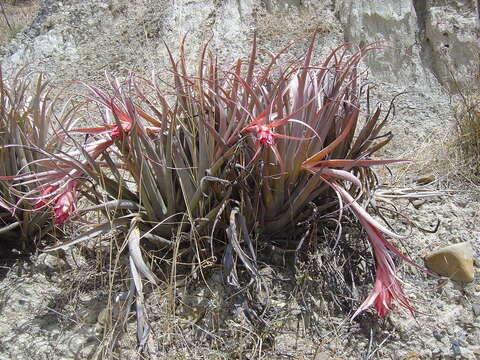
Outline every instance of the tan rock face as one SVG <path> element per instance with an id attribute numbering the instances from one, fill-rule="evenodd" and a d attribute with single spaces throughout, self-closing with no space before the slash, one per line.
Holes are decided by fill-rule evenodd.
<path id="1" fill-rule="evenodd" d="M 467 242 L 456 244 L 442 248 L 431 253 L 425 257 L 425 265 L 431 270 L 443 276 L 446 276 L 453 280 L 465 282 L 470 282 L 474 279 L 473 256 L 473 250 L 471 244 Z"/>

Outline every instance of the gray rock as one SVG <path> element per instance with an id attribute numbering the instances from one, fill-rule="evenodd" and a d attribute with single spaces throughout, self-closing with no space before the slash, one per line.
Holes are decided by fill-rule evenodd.
<path id="1" fill-rule="evenodd" d="M 433 332 L 433 336 L 437 341 L 441 342 L 443 337 L 443 335 L 438 331 L 434 330 Z"/>
<path id="2" fill-rule="evenodd" d="M 50 274 L 55 272 L 59 272 L 64 271 L 69 269 L 68 263 L 57 254 L 53 253 L 41 253 L 38 257 L 36 263 L 37 268 L 41 270 L 45 271 Z"/>
<path id="3" fill-rule="evenodd" d="M 425 47 L 430 55 L 432 69 L 443 84 L 453 89 L 455 87 L 468 85 L 465 81 L 469 74 L 473 66 L 472 59 L 472 55 L 479 52 L 478 29 L 478 14 L 473 1 L 454 0 L 450 2 L 450 6 L 446 6 L 440 2 L 433 0 L 427 0 L 425 8 L 419 10 L 420 20 L 424 22 L 424 30 L 423 39 L 425 43 Z M 454 79 L 450 76 L 448 72 L 454 70 L 465 75 L 465 79 L 458 78 Z"/>
<path id="4" fill-rule="evenodd" d="M 412 205 L 416 208 L 414 209 L 419 209 L 425 202 L 427 200 L 423 199 L 416 199 L 412 201 Z"/>
<path id="5" fill-rule="evenodd" d="M 469 200 L 464 198 L 459 198 L 455 200 L 455 204 L 460 207 L 463 208 L 464 208 L 469 204 Z"/>
<path id="6" fill-rule="evenodd" d="M 328 354 L 330 353 L 324 352 L 320 352 L 315 355 L 314 360 L 327 360 L 331 359 L 330 355 Z"/>
<path id="7" fill-rule="evenodd" d="M 99 299 L 93 298 L 90 301 L 84 302 L 80 308 L 76 313 L 78 320 L 83 323 L 92 325 L 96 323 L 100 313 L 105 306 L 103 301 Z"/>
<path id="8" fill-rule="evenodd" d="M 451 346 L 452 352 L 454 356 L 462 356 L 461 349 L 459 342 L 456 340 L 452 340 L 451 342 Z"/>
<path id="9" fill-rule="evenodd" d="M 480 317 L 480 304 L 473 304 L 472 306 L 472 310 L 474 314 L 476 317 Z"/>
<path id="10" fill-rule="evenodd" d="M 394 0 L 377 0 L 373 1 L 365 0 L 344 0 L 337 1 L 335 5 L 340 16 L 340 20 L 345 30 L 345 37 L 347 41 L 359 42 L 364 44 L 379 40 L 380 33 L 382 39 L 397 44 L 404 44 L 400 47 L 392 48 L 385 51 L 378 57 L 370 59 L 368 66 L 384 79 L 392 76 L 386 74 L 397 74 L 399 78 L 395 80 L 402 82 L 420 73 L 414 63 L 416 56 L 411 56 L 412 50 L 418 56 L 419 49 L 415 47 L 417 26 L 417 15 L 412 2 L 401 2 Z"/>

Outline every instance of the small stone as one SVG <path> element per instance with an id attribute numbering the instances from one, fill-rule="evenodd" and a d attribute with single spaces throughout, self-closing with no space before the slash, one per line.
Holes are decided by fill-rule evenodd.
<path id="1" fill-rule="evenodd" d="M 466 347 L 468 347 L 469 344 L 468 343 L 465 336 L 463 335 L 459 337 L 458 340 L 457 340 L 461 348 Z"/>
<path id="2" fill-rule="evenodd" d="M 461 358 L 467 360 L 478 360 L 478 356 L 477 358 L 473 351 L 468 348 L 461 348 Z"/>
<path id="3" fill-rule="evenodd" d="M 470 282 L 474 280 L 473 257 L 473 250 L 471 244 L 468 242 L 464 242 L 445 247 L 431 253 L 425 257 L 425 263 L 428 268 L 440 275 L 448 277 L 453 280 L 465 282 Z"/>
<path id="4" fill-rule="evenodd" d="M 17 300 L 19 305 L 24 305 L 30 303 L 30 301 L 29 300 L 24 298 L 21 298 Z"/>
<path id="5" fill-rule="evenodd" d="M 473 348 L 473 353 L 476 355 L 480 356 L 480 346 L 476 346 L 478 347 Z"/>
<path id="6" fill-rule="evenodd" d="M 461 349 L 459 344 L 458 341 L 454 340 L 452 342 L 451 340 L 451 345 L 452 351 L 454 356 L 460 356 L 461 354 Z"/>
<path id="7" fill-rule="evenodd" d="M 471 348 L 472 344 L 474 346 L 478 344 L 478 338 L 479 340 L 478 334 L 469 334 L 467 337 L 467 341 Z"/>
<path id="8" fill-rule="evenodd" d="M 38 256 L 37 263 L 38 268 L 42 270 L 50 273 L 63 271 L 69 269 L 68 263 L 63 259 L 53 253 L 42 253 Z"/>
<path id="9" fill-rule="evenodd" d="M 329 353 L 325 352 L 320 352 L 322 353 L 317 353 L 314 359 L 315 360 L 329 360 L 330 358 L 330 357 Z"/>
<path id="10" fill-rule="evenodd" d="M 113 303 L 111 307 L 106 306 L 98 312 L 97 321 L 96 325 L 97 324 L 102 327 L 104 327 L 112 321 L 115 322 L 118 318 L 121 312 L 122 306 L 122 304 L 117 302 L 118 303 Z"/>
<path id="11" fill-rule="evenodd" d="M 425 199 L 416 199 L 412 201 L 412 205 L 413 205 L 415 209 L 419 209 L 425 202 Z"/>
<path id="12" fill-rule="evenodd" d="M 99 316 L 99 314 L 102 310 L 103 309 L 102 302 L 99 300 L 93 299 L 89 302 L 84 304 L 76 313 L 78 320 L 82 321 L 83 323 L 90 324 L 94 324 L 96 323 Z"/>
<path id="13" fill-rule="evenodd" d="M 431 174 L 427 175 L 421 176 L 416 179 L 416 183 L 420 185 L 425 185 L 430 183 L 434 181 L 435 181 L 436 178 L 434 174 Z"/>
<path id="14" fill-rule="evenodd" d="M 433 336 L 437 341 L 441 342 L 443 337 L 441 333 L 437 331 L 433 331 Z"/>
<path id="15" fill-rule="evenodd" d="M 469 203 L 468 199 L 460 198 L 458 199 L 456 199 L 455 202 L 456 205 L 462 208 L 465 208 L 468 204 Z"/>
<path id="16" fill-rule="evenodd" d="M 480 315 L 480 304 L 473 304 L 472 307 L 473 312 L 476 317 L 479 317 Z"/>

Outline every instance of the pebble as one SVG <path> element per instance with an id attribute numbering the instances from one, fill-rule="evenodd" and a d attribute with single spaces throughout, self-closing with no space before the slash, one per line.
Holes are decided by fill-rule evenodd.
<path id="1" fill-rule="evenodd" d="M 473 304 L 472 307 L 473 312 L 476 317 L 479 317 L 480 315 L 480 304 Z"/>
<path id="2" fill-rule="evenodd" d="M 330 358 L 330 357 L 329 353 L 325 352 L 320 352 L 322 353 L 317 353 L 315 356 L 314 360 L 329 360 Z"/>
<path id="3" fill-rule="evenodd" d="M 451 348 L 454 356 L 461 356 L 461 351 L 460 346 L 458 342 L 459 341 L 453 340 L 451 342 Z"/>
<path id="4" fill-rule="evenodd" d="M 416 179 L 416 183 L 420 185 L 425 185 L 430 183 L 434 181 L 435 181 L 436 178 L 434 174 L 431 174 L 427 175 L 421 176 Z"/>
<path id="5" fill-rule="evenodd" d="M 466 199 L 456 199 L 455 202 L 456 205 L 462 208 L 464 208 L 468 205 L 469 201 Z"/>
<path id="6" fill-rule="evenodd" d="M 25 298 L 21 298 L 17 300 L 19 305 L 24 305 L 30 303 L 30 300 Z"/>
<path id="7" fill-rule="evenodd" d="M 443 337 L 441 333 L 435 330 L 433 332 L 433 336 L 437 341 L 441 342 Z"/>
<path id="8" fill-rule="evenodd" d="M 102 310 L 103 308 L 102 303 L 100 300 L 97 302 L 93 300 L 92 301 L 86 304 L 80 309 L 78 310 L 76 316 L 77 314 L 78 319 L 82 321 L 83 323 L 92 325 L 96 323 L 99 316 L 99 314 Z"/>
<path id="9" fill-rule="evenodd" d="M 461 335 L 458 339 L 458 341 L 457 339 L 459 345 L 461 346 L 459 347 L 468 347 L 469 344 L 468 343 L 465 336 L 463 335 Z"/>
<path id="10" fill-rule="evenodd" d="M 474 352 L 467 348 L 461 348 L 461 358 L 467 360 L 478 360 L 478 358 L 474 353 Z"/>
<path id="11" fill-rule="evenodd" d="M 415 209 L 419 209 L 425 202 L 425 199 L 416 199 L 412 201 L 412 205 L 413 205 Z"/>
<path id="12" fill-rule="evenodd" d="M 53 253 L 41 253 L 38 257 L 36 262 L 37 266 L 40 270 L 46 271 L 47 273 L 64 271 L 70 268 L 67 262 L 55 254 Z"/>
<path id="13" fill-rule="evenodd" d="M 445 247 L 437 250 L 429 254 L 425 257 L 425 263 L 428 268 L 440 275 L 448 277 L 453 280 L 464 282 L 470 282 L 474 280 L 473 257 L 473 250 L 470 242 L 464 242 Z"/>
<path id="14" fill-rule="evenodd" d="M 470 345 L 477 345 L 479 340 L 478 334 L 469 334 L 466 339 L 467 339 L 467 343 Z"/>

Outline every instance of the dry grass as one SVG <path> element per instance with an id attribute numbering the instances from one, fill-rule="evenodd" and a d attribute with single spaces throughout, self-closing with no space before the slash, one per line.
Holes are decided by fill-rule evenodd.
<path id="1" fill-rule="evenodd" d="M 480 70 L 476 78 L 475 86 L 471 87 L 468 91 L 461 93 L 461 99 L 460 104 L 456 106 L 455 141 L 454 145 L 460 155 L 462 167 L 466 174 L 470 174 L 473 182 L 480 183 Z"/>
<path id="2" fill-rule="evenodd" d="M 185 264 L 177 263 L 176 269 L 169 274 L 166 266 L 159 286 L 146 285 L 145 300 L 152 334 L 143 356 L 136 351 L 135 324 L 132 308 L 116 300 L 119 294 L 127 294 L 128 265 L 123 261 L 115 262 L 116 257 L 125 258 L 120 250 L 122 241 L 121 237 L 107 245 L 90 250 L 84 247 L 82 253 L 85 258 L 79 270 L 71 273 L 65 295 L 70 299 L 68 306 L 56 309 L 81 323 L 85 323 L 84 308 L 100 302 L 103 310 L 98 312 L 95 352 L 90 354 L 92 359 L 154 358 L 171 359 L 275 359 L 294 358 L 299 352 L 308 358 L 313 358 L 316 352 L 325 351 L 329 342 L 338 342 L 338 349 L 346 342 L 350 326 L 345 316 L 355 305 L 351 291 L 350 277 L 357 279 L 356 284 L 362 292 L 373 275 L 373 263 L 365 260 L 361 265 L 351 259 L 367 259 L 365 243 L 358 241 L 358 230 L 354 224 L 349 224 L 349 234 L 333 249 L 337 238 L 333 228 L 306 240 L 308 246 L 314 246 L 318 242 L 323 244 L 320 250 L 310 254 L 302 252 L 293 271 L 293 265 L 296 261 L 293 253 L 282 253 L 273 251 L 276 264 L 264 265 L 258 269 L 263 283 L 257 288 L 246 289 L 241 293 L 232 292 L 222 281 L 222 272 L 217 265 L 208 264 L 185 271 Z M 374 315 L 366 314 L 361 317 L 360 325 L 376 321 Z M 149 262 L 159 261 L 151 252 Z M 348 350 L 338 350 L 340 355 L 348 355 Z M 90 299 L 88 304 L 82 303 L 83 299 Z M 102 294 L 98 296 L 92 298 L 92 294 Z M 174 258 L 164 259 L 173 262 Z M 244 275 L 240 270 L 240 279 Z"/>
<path id="3" fill-rule="evenodd" d="M 33 20 L 36 14 L 40 4 L 40 0 L 0 0 L 0 46 L 7 44 L 17 34 L 25 29 Z"/>
<path id="4" fill-rule="evenodd" d="M 436 132 L 413 148 L 406 151 L 400 158 L 413 160 L 413 161 L 396 166 L 394 175 L 391 179 L 391 183 L 399 186 L 403 186 L 413 183 L 425 183 L 430 179 L 440 188 L 454 190 L 465 190 L 480 194 L 480 54 L 477 69 L 468 86 L 463 88 L 457 87 L 457 94 L 452 97 L 454 119 L 450 128 L 445 129 L 440 136 Z M 450 74 L 455 82 L 455 75 L 452 70 Z"/>
<path id="5" fill-rule="evenodd" d="M 400 158 L 413 160 L 412 161 L 397 165 L 392 173 L 384 170 L 377 171 L 388 187 L 392 187 L 397 189 L 406 188 L 428 191 L 446 190 L 448 193 L 459 192 L 468 192 L 476 198 L 480 193 L 480 178 L 479 173 L 475 174 L 473 170 L 476 166 L 477 172 L 479 161 L 478 154 L 476 154 L 476 165 L 473 158 L 466 157 L 461 147 L 460 137 L 452 136 L 453 131 L 453 124 L 451 129 L 449 129 L 441 136 L 436 135 L 426 139 L 412 149 L 404 153 Z"/>
<path id="6" fill-rule="evenodd" d="M 267 39 L 272 42 L 285 40 L 285 34 L 288 34 L 288 41 L 302 39 L 316 31 L 323 34 L 335 31 L 335 20 L 329 11 L 322 11 L 323 17 L 314 12 L 310 12 L 302 7 L 291 8 L 289 12 L 275 8 L 270 10 L 260 9 L 256 12 L 255 21 L 256 19 L 256 28 L 260 38 Z"/>

